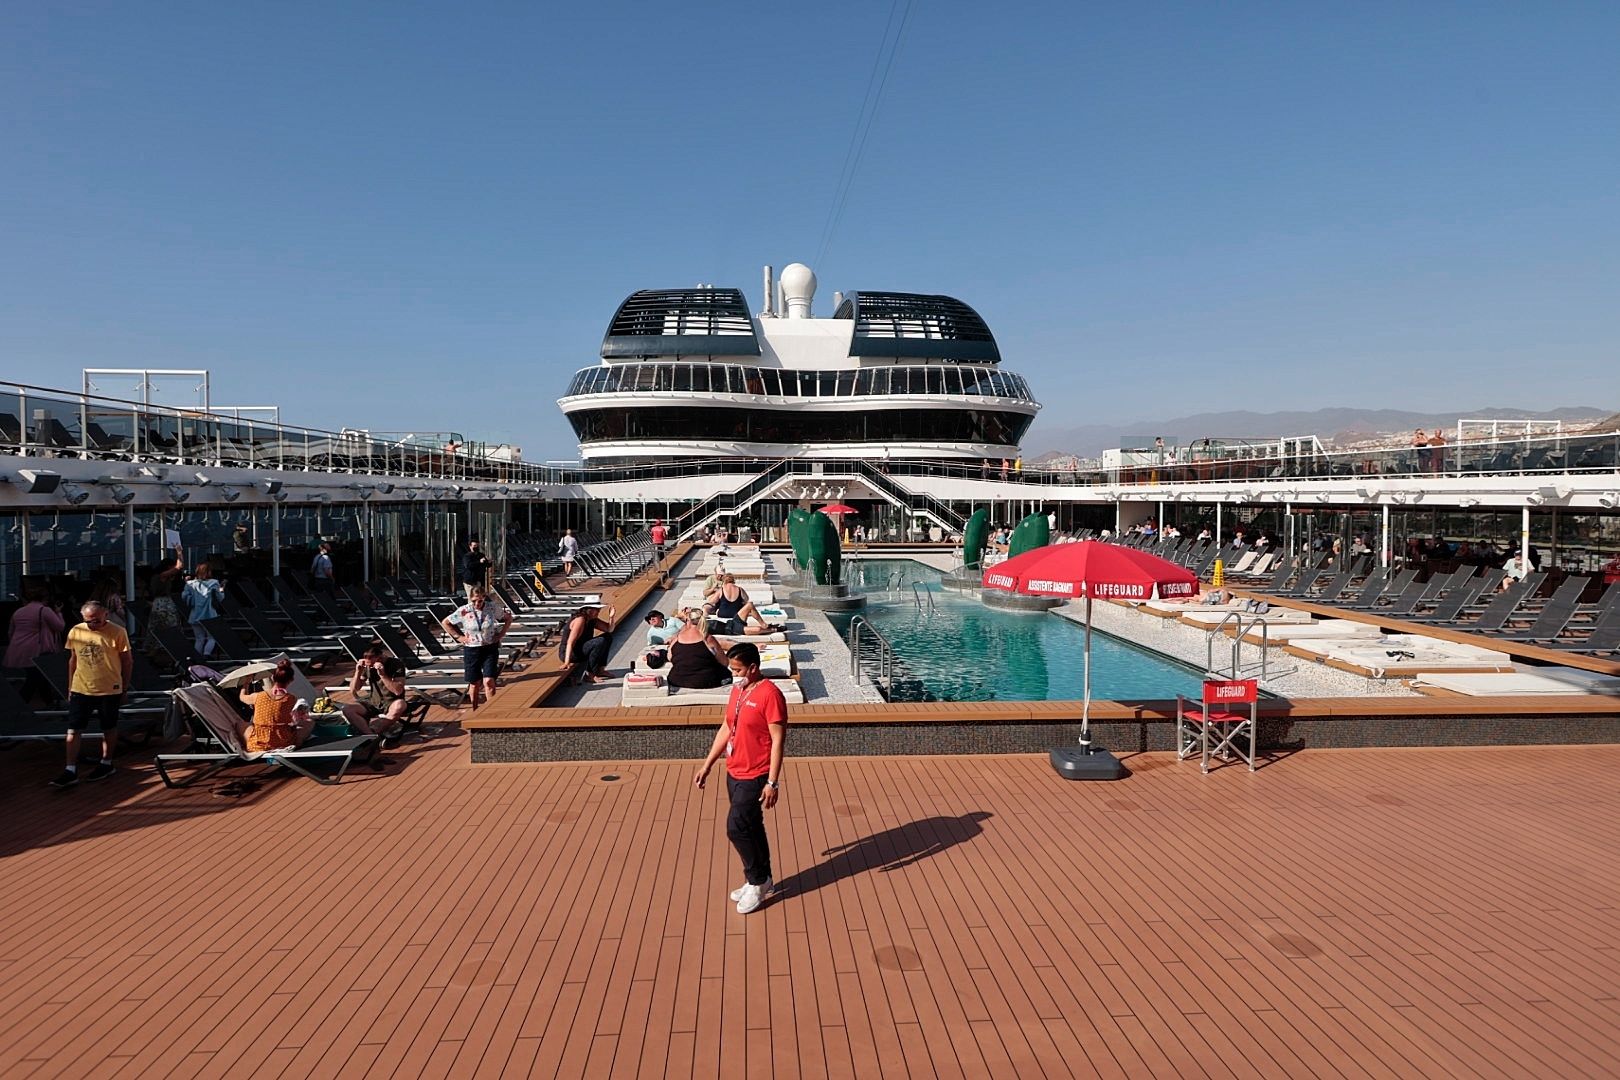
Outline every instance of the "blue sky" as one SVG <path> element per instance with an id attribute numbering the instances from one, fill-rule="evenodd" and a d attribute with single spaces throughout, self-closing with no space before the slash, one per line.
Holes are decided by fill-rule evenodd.
<path id="1" fill-rule="evenodd" d="M 741 286 L 758 307 L 759 266 L 815 259 L 891 6 L 831 1 L 816 5 L 712 4 L 120 4 L 8 5 L 0 19 L 0 374 L 19 381 L 76 387 L 82 366 L 212 368 L 216 401 L 282 404 L 285 418 L 318 426 L 454 430 L 523 446 L 528 458 L 575 456 L 554 400 L 575 368 L 593 363 L 608 316 L 631 290 L 709 282 Z M 817 269 L 824 314 L 834 288 L 948 292 L 976 306 L 1047 406 L 1027 445 L 1045 450 L 1066 424 L 1233 408 L 1620 405 L 1620 5 L 1593 4 L 1127 5 L 914 2 L 836 234 Z"/>

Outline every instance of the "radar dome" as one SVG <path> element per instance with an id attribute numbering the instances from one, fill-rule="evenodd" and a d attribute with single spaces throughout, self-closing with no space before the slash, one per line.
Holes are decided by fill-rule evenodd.
<path id="1" fill-rule="evenodd" d="M 791 263 L 782 270 L 780 280 L 788 317 L 793 318 L 811 318 L 811 302 L 817 287 L 817 278 L 809 267 L 801 263 Z"/>

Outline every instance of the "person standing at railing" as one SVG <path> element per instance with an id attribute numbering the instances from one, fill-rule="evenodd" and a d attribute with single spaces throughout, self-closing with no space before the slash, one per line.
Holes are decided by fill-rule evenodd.
<path id="1" fill-rule="evenodd" d="M 467 543 L 467 549 L 462 554 L 459 560 L 458 575 L 466 593 L 469 598 L 475 588 L 481 589 L 487 586 L 488 573 L 493 564 L 481 549 L 480 542 L 477 538 L 470 538 Z"/>
<path id="2" fill-rule="evenodd" d="M 1411 445 L 1416 448 L 1417 466 L 1419 471 L 1429 471 L 1431 463 L 1432 452 L 1429 448 L 1429 439 L 1422 427 L 1414 430 Z"/>
<path id="3" fill-rule="evenodd" d="M 1436 428 L 1432 436 L 1429 440 L 1432 472 L 1439 474 L 1445 470 L 1446 440 L 1442 429 Z"/>

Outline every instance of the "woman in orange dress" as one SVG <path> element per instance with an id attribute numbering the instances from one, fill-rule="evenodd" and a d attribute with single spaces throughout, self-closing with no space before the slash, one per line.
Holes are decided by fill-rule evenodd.
<path id="1" fill-rule="evenodd" d="M 289 689 L 293 681 L 293 669 L 289 661 L 281 660 L 271 675 L 266 690 L 251 693 L 244 687 L 239 698 L 253 709 L 252 721 L 244 722 L 240 735 L 247 750 L 256 753 L 299 746 L 314 727 L 308 703 L 293 696 Z"/>

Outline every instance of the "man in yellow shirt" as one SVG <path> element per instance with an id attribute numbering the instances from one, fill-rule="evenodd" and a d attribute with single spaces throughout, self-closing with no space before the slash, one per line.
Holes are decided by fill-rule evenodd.
<path id="1" fill-rule="evenodd" d="M 66 641 L 69 671 L 68 726 L 66 745 L 67 769 L 50 784 L 63 789 L 77 783 L 81 728 L 98 723 L 102 737 L 102 755 L 99 762 L 84 778 L 93 782 L 112 776 L 120 706 L 127 700 L 134 661 L 125 629 L 109 621 L 107 611 L 100 603 L 91 601 L 80 608 L 83 621 L 69 631 Z"/>

